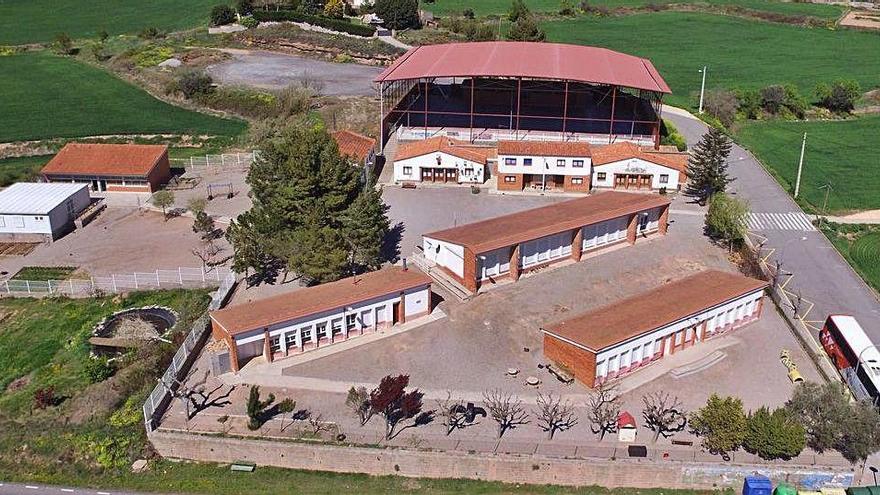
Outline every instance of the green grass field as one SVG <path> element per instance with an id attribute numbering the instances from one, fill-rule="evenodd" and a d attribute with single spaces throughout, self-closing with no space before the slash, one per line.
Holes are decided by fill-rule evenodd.
<path id="1" fill-rule="evenodd" d="M 737 132 L 737 139 L 766 165 L 776 172 L 777 178 L 791 193 L 794 186 L 802 136 L 805 131 L 808 135 L 800 192 L 802 200 L 821 212 L 826 191 L 819 188 L 829 182 L 833 188 L 828 198 L 828 211 L 841 213 L 852 210 L 880 208 L 880 159 L 871 145 L 880 133 L 880 115 L 870 115 L 847 121 L 796 122 L 775 121 L 746 123 Z"/>
<path id="2" fill-rule="evenodd" d="M 51 159 L 51 155 L 45 155 L 41 156 L 34 156 L 0 159 L 0 187 L 5 187 L 17 182 L 35 180 L 40 169 Z"/>
<path id="3" fill-rule="evenodd" d="M 872 225 L 859 225 L 823 223 L 821 229 L 829 239 L 835 247 L 863 279 L 876 290 L 880 291 L 880 226 Z"/>
<path id="4" fill-rule="evenodd" d="M 792 15 L 808 15 L 828 19 L 835 19 L 842 14 L 842 10 L 839 6 L 806 3 L 786 2 L 770 0 L 704 0 L 699 2 L 692 0 L 654 0 L 654 4 L 667 3 L 696 3 L 720 6 L 725 5 L 735 5 L 755 10 Z M 505 14 L 510 6 L 511 0 L 437 0 L 432 4 L 425 4 L 425 9 L 440 15 L 451 14 L 460 14 L 465 8 L 470 8 L 479 16 Z M 623 7 L 642 7 L 648 5 L 651 0 L 589 0 L 589 4 L 593 6 L 605 6 L 610 8 Z M 537 12 L 554 13 L 559 10 L 561 1 L 557 0 L 524 0 L 531 10 Z M 578 2 L 573 2 L 576 7 Z"/>
<path id="5" fill-rule="evenodd" d="M 0 142 L 61 137 L 77 137 L 112 134 L 161 133 L 233 136 L 242 133 L 247 125 L 242 121 L 223 119 L 177 107 L 163 102 L 132 85 L 118 79 L 104 71 L 72 60 L 44 53 L 29 53 L 0 58 L 0 106 L 3 110 L 3 123 L 0 127 Z"/>
<path id="6" fill-rule="evenodd" d="M 602 46 L 651 59 L 675 93 L 664 100 L 678 106 L 694 106 L 702 77 L 697 69 L 708 64 L 707 89 L 745 87 L 755 88 L 778 83 L 794 83 L 806 94 L 812 96 L 816 82 L 829 81 L 843 76 L 857 79 L 865 89 L 880 85 L 880 56 L 880 37 L 873 33 L 844 30 L 809 29 L 790 25 L 752 21 L 733 17 L 697 13 L 659 12 L 611 18 L 582 17 L 574 19 L 548 22 L 543 25 L 550 41 Z"/>
<path id="7" fill-rule="evenodd" d="M 207 24 L 211 7 L 219 2 L 215 0 L 190 0 L 183 2 L 176 0 L 152 0 L 148 2 L 127 0 L 2 0 L 0 4 L 0 45 L 11 45 L 52 41 L 58 33 L 65 32 L 74 38 L 94 37 L 104 29 L 110 34 L 136 33 L 147 27 L 155 27 L 166 31 L 179 30 Z"/>
<path id="8" fill-rule="evenodd" d="M 48 280 L 67 280 L 78 268 L 74 266 L 56 266 L 52 267 L 36 266 L 25 266 L 15 273 L 11 280 L 37 280 L 41 281 Z"/>

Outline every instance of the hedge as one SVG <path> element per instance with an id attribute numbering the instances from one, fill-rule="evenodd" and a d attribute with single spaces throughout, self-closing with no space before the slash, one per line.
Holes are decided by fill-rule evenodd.
<path id="1" fill-rule="evenodd" d="M 372 27 L 356 24 L 341 20 L 306 14 L 301 12 L 288 10 L 276 11 L 261 11 L 257 10 L 252 14 L 255 19 L 261 22 L 274 22 L 285 21 L 302 22 L 326 28 L 359 36 L 372 37 L 375 31 Z"/>

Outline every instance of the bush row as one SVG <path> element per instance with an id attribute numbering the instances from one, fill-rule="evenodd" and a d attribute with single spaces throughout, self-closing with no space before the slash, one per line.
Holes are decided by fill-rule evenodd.
<path id="1" fill-rule="evenodd" d="M 284 21 L 303 22 L 333 30 L 347 33 L 359 36 L 372 37 L 375 31 L 372 27 L 352 23 L 347 21 L 312 15 L 296 11 L 286 10 L 281 10 L 277 11 L 253 11 L 253 18 L 261 22 L 277 22 Z"/>

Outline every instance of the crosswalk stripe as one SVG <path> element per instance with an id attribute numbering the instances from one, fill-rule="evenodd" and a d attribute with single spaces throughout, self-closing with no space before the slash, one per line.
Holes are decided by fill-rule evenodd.
<path id="1" fill-rule="evenodd" d="M 816 230 L 808 216 L 801 212 L 770 213 L 766 212 L 760 212 L 756 213 L 750 213 L 746 223 L 749 229 L 754 230 L 785 230 L 812 231 Z"/>

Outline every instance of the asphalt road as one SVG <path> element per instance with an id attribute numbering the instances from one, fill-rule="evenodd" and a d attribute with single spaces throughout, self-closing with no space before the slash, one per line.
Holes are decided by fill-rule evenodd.
<path id="1" fill-rule="evenodd" d="M 880 344 L 880 302 L 872 291 L 840 255 L 822 233 L 808 228 L 798 228 L 796 224 L 762 221 L 763 228 L 754 231 L 768 238 L 764 248 L 777 248 L 770 260 L 780 260 L 783 270 L 794 273 L 794 279 L 785 287 L 816 304 L 806 317 L 807 321 L 822 322 L 830 314 L 850 314 L 856 317 L 874 342 Z M 731 191 L 739 197 L 749 201 L 753 213 L 802 213 L 799 207 L 753 156 L 740 146 L 734 145 L 730 157 L 730 173 L 736 179 L 731 186 Z M 669 111 L 664 107 L 664 117 L 674 123 L 685 137 L 689 146 L 693 146 L 707 130 L 707 126 L 700 120 Z M 822 323 L 813 323 L 820 328 Z"/>
<path id="2" fill-rule="evenodd" d="M 7 483 L 0 481 L 0 495 L 42 495 L 46 494 L 61 495 L 67 495 L 71 494 L 78 495 L 148 495 L 140 493 L 126 491 L 106 490 L 106 491 L 90 489 L 61 487 L 42 484 L 37 483 L 27 484 Z"/>

